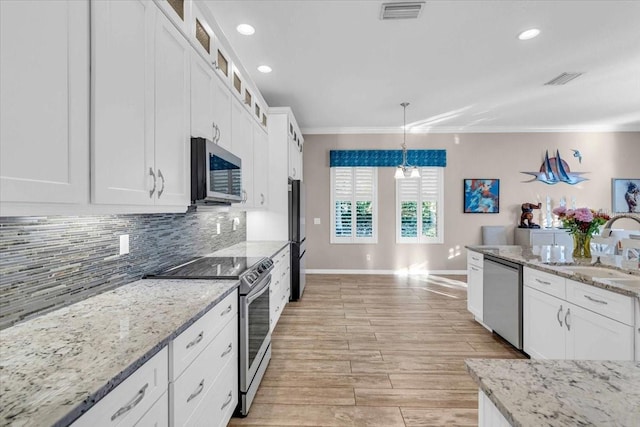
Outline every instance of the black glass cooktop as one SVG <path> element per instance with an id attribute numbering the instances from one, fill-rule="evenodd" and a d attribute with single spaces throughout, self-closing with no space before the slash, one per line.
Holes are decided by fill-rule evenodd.
<path id="1" fill-rule="evenodd" d="M 245 272 L 264 258 L 258 257 L 202 257 L 181 265 L 153 275 L 147 275 L 148 278 L 163 278 L 186 279 L 237 279 Z"/>

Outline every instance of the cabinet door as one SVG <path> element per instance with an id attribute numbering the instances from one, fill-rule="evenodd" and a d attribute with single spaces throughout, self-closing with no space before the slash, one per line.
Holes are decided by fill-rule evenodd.
<path id="1" fill-rule="evenodd" d="M 568 232 L 564 231 L 558 231 L 554 233 L 554 244 L 557 245 L 564 246 L 567 248 L 565 253 L 570 254 L 573 250 L 573 237 Z"/>
<path id="2" fill-rule="evenodd" d="M 467 291 L 467 309 L 474 315 L 477 320 L 482 321 L 483 317 L 483 269 L 474 265 L 468 264 Z"/>
<path id="3" fill-rule="evenodd" d="M 212 97 L 213 85 L 213 79 L 217 79 L 209 65 L 197 54 L 194 51 L 191 56 L 191 136 L 196 137 L 202 137 L 211 140 L 215 139 L 214 124 L 213 101 Z"/>
<path id="4" fill-rule="evenodd" d="M 633 327 L 621 323 L 595 313 L 570 303 L 565 318 L 565 326 L 567 330 L 567 335 L 566 353 L 567 359 L 584 360 L 634 360 L 634 334 Z"/>
<path id="5" fill-rule="evenodd" d="M 81 203 L 87 201 L 89 170 L 89 116 L 89 12 L 88 1 L 3 1 L 0 5 L 0 198 L 3 206 L 5 202 L 40 202 Z"/>
<path id="6" fill-rule="evenodd" d="M 635 360 L 640 362 L 640 299 L 635 300 Z"/>
<path id="7" fill-rule="evenodd" d="M 531 246 L 551 245 L 555 244 L 554 243 L 554 233 L 542 232 L 538 232 L 532 231 L 530 236 L 531 240 Z"/>
<path id="8" fill-rule="evenodd" d="M 213 122 L 217 127 L 218 132 L 217 139 L 217 144 L 230 151 L 233 149 L 232 144 L 231 108 L 232 102 L 232 96 L 230 90 L 218 76 L 213 79 L 212 86 L 213 118 Z"/>
<path id="9" fill-rule="evenodd" d="M 268 139 L 267 135 L 262 128 L 260 124 L 253 122 L 253 138 L 254 178 L 254 193 L 255 207 L 260 208 L 268 208 L 269 174 L 269 154 Z"/>
<path id="10" fill-rule="evenodd" d="M 190 97 L 189 78 L 190 48 L 186 40 L 175 27 L 163 14 L 159 13 L 156 29 L 155 80 L 155 160 L 157 179 L 156 194 L 158 205 L 188 205 L 190 193 L 189 165 L 190 135 Z"/>
<path id="11" fill-rule="evenodd" d="M 95 203 L 151 205 L 154 201 L 150 191 L 154 186 L 151 174 L 155 174 L 154 151 L 154 27 L 157 10 L 153 2 L 137 0 L 124 0 L 115 2 L 97 1 L 92 3 L 92 122 L 93 126 L 92 153 L 92 196 Z"/>
<path id="12" fill-rule="evenodd" d="M 299 164 L 298 157 L 299 154 L 297 145 L 291 136 L 289 139 L 289 176 L 293 179 L 301 179 L 298 162 Z"/>
<path id="13" fill-rule="evenodd" d="M 242 188 L 244 200 L 241 204 L 245 207 L 253 207 L 254 200 L 253 189 L 253 155 L 252 132 L 252 119 L 239 100 L 234 98 L 232 101 L 232 136 L 233 140 L 232 145 L 232 151 L 242 159 Z"/>
<path id="14" fill-rule="evenodd" d="M 523 343 L 524 351 L 530 355 L 532 359 L 565 359 L 565 339 L 564 316 L 568 307 L 567 302 L 524 285 L 523 292 Z"/>
<path id="15" fill-rule="evenodd" d="M 164 392 L 160 397 L 153 405 L 133 427 L 169 427 L 169 402 L 168 393 Z"/>

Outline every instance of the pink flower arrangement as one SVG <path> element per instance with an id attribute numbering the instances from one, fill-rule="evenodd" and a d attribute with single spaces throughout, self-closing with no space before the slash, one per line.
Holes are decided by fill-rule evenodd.
<path id="1" fill-rule="evenodd" d="M 610 216 L 604 213 L 595 211 L 588 208 L 566 209 L 567 208 L 562 206 L 557 208 L 553 209 L 553 213 L 558 216 L 564 227 L 569 229 L 570 234 L 580 233 L 591 236 L 597 232 L 600 226 L 606 223 L 610 218 Z"/>

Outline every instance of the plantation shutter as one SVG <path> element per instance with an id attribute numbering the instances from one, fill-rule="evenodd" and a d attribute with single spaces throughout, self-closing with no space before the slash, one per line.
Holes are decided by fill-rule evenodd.
<path id="1" fill-rule="evenodd" d="M 437 167 L 421 167 L 420 172 L 420 178 L 397 179 L 396 183 L 397 235 L 396 239 L 397 243 L 441 243 L 443 239 L 441 219 L 443 192 L 443 168 Z"/>
<path id="2" fill-rule="evenodd" d="M 377 238 L 376 222 L 377 210 L 376 202 L 377 182 L 377 172 L 375 167 L 331 167 L 332 189 L 332 223 L 333 227 L 331 239 L 331 243 L 349 243 L 374 242 Z"/>

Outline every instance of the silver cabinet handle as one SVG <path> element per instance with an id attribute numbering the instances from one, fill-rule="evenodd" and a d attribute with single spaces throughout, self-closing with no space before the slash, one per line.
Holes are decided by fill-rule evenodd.
<path id="1" fill-rule="evenodd" d="M 158 178 L 161 179 L 162 179 L 162 186 L 160 190 L 158 192 L 158 198 L 160 198 L 164 190 L 165 186 L 165 179 L 160 169 L 158 169 Z"/>
<path id="2" fill-rule="evenodd" d="M 201 331 L 197 337 L 186 345 L 186 349 L 188 349 L 196 345 L 202 341 L 204 331 Z"/>
<path id="3" fill-rule="evenodd" d="M 221 407 L 221 411 L 223 409 L 230 404 L 233 398 L 233 395 L 231 390 L 228 395 L 227 399 L 223 404 Z"/>
<path id="4" fill-rule="evenodd" d="M 156 189 L 156 178 L 155 173 L 154 173 L 152 168 L 150 166 L 149 171 L 149 176 L 150 174 L 153 178 L 153 188 L 150 190 L 149 195 L 150 199 L 152 197 Z"/>
<path id="5" fill-rule="evenodd" d="M 221 136 L 221 132 L 219 126 L 216 125 L 216 130 L 217 134 L 216 139 L 216 143 L 219 143 Z"/>
<path id="6" fill-rule="evenodd" d="M 563 306 L 561 304 L 557 313 L 557 320 L 559 323 L 560 327 L 564 326 L 563 325 L 563 323 L 561 319 L 561 314 L 563 310 Z"/>
<path id="7" fill-rule="evenodd" d="M 536 277 L 535 281 L 541 284 L 547 285 L 551 285 L 551 283 L 546 281 L 543 281 L 537 278 Z"/>
<path id="8" fill-rule="evenodd" d="M 142 401 L 145 396 L 146 390 L 149 384 L 147 382 L 138 392 L 134 398 L 129 403 L 122 407 L 111 416 L 111 421 L 113 421 L 124 414 L 128 412 L 136 406 Z"/>
<path id="9" fill-rule="evenodd" d="M 263 193 L 260 194 L 261 198 L 261 205 L 264 205 L 265 201 L 265 197 Z"/>
<path id="10" fill-rule="evenodd" d="M 293 171 L 293 175 L 295 178 L 296 174 L 296 169 L 294 166 Z"/>
<path id="11" fill-rule="evenodd" d="M 204 387 L 204 379 L 202 379 L 197 388 L 187 399 L 187 402 L 189 402 L 196 397 L 203 391 Z"/>
<path id="12" fill-rule="evenodd" d="M 222 311 L 220 315 L 221 317 L 224 316 L 232 311 L 232 306 L 230 303 L 229 305 L 223 312 Z"/>
<path id="13" fill-rule="evenodd" d="M 242 203 L 246 203 L 248 198 L 248 194 L 246 190 L 243 189 L 242 191 L 243 195 Z"/>
<path id="14" fill-rule="evenodd" d="M 475 271 L 479 271 L 480 270 L 472 266 L 471 267 L 470 266 L 471 270 Z"/>
<path id="15" fill-rule="evenodd" d="M 222 358 L 224 357 L 232 351 L 232 343 L 230 343 L 227 348 L 221 355 L 220 357 Z"/>
<path id="16" fill-rule="evenodd" d="M 564 319 L 567 330 L 571 331 L 570 330 L 570 326 L 571 327 L 568 320 L 570 315 L 570 308 L 568 308 Z"/>
<path id="17" fill-rule="evenodd" d="M 216 60 L 215 60 L 211 62 L 213 63 L 212 64 L 215 69 L 218 70 L 220 69 Z"/>
<path id="18" fill-rule="evenodd" d="M 472 256 L 472 258 L 471 256 L 472 260 L 476 261 L 480 261 L 480 259 L 478 258 L 476 258 Z"/>
<path id="19" fill-rule="evenodd" d="M 593 302 L 605 305 L 608 305 L 608 302 L 601 300 L 593 298 L 587 295 L 584 295 L 584 297 Z"/>

